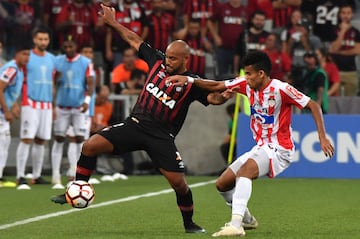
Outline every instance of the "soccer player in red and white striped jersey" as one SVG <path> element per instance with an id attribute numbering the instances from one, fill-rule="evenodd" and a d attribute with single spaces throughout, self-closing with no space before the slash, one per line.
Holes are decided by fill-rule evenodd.
<path id="1" fill-rule="evenodd" d="M 225 236 L 245 236 L 245 228 L 256 228 L 258 224 L 256 220 L 250 213 L 247 206 L 252 190 L 252 180 L 265 175 L 271 178 L 276 176 L 285 170 L 293 162 L 294 146 L 292 138 L 291 120 L 292 106 L 309 109 L 315 121 L 319 137 L 321 149 L 327 157 L 331 157 L 335 149 L 327 137 L 320 106 L 314 101 L 287 83 L 269 77 L 271 69 L 271 62 L 266 53 L 259 51 L 253 51 L 244 56 L 243 63 L 246 77 L 239 77 L 231 80 L 219 81 L 202 80 L 184 76 L 170 76 L 166 81 L 175 87 L 192 84 L 209 91 L 226 91 L 222 94 L 237 92 L 245 95 L 249 98 L 251 110 L 250 125 L 256 144 L 251 150 L 238 157 L 221 175 L 216 184 L 217 188 L 228 204 L 232 204 L 232 215 L 231 222 L 222 227 L 220 231 L 213 234 L 214 237 Z"/>

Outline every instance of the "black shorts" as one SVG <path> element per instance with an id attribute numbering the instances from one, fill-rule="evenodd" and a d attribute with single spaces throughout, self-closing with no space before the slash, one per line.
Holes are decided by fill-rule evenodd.
<path id="1" fill-rule="evenodd" d="M 164 137 L 158 137 L 152 134 L 140 126 L 141 122 L 128 118 L 123 122 L 110 126 L 97 133 L 104 137 L 112 143 L 114 147 L 113 154 L 122 154 L 128 152 L 139 150 L 143 150 L 147 152 L 156 168 L 164 168 L 166 171 L 177 172 L 184 172 L 184 164 L 174 142 L 174 137 L 170 135 L 164 135 Z"/>

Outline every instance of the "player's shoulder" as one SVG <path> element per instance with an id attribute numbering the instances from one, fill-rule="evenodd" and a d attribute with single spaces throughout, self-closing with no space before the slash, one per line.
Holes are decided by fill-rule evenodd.
<path id="1" fill-rule="evenodd" d="M 57 56 L 52 53 L 53 52 L 46 51 L 46 56 L 50 58 L 54 58 L 53 59 Z"/>
<path id="2" fill-rule="evenodd" d="M 86 64 L 90 64 L 91 63 L 91 59 L 88 58 L 88 57 L 81 55 L 80 55 L 79 59 Z"/>
<path id="3" fill-rule="evenodd" d="M 18 68 L 17 64 L 16 64 L 15 60 L 11 60 L 7 62 L 0 68 L 1 71 L 3 71 L 9 68 L 17 70 Z"/>

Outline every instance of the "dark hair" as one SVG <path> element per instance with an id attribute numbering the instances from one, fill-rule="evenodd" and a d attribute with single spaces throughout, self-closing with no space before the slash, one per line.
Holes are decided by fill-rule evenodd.
<path id="1" fill-rule="evenodd" d="M 329 62 L 333 62 L 331 55 L 326 47 L 322 47 L 318 49 L 320 53 L 324 58 L 325 56 L 326 61 Z"/>
<path id="2" fill-rule="evenodd" d="M 94 47 L 90 44 L 84 44 L 81 48 L 80 50 L 82 50 L 86 48 L 89 48 L 94 49 Z"/>
<path id="3" fill-rule="evenodd" d="M 267 54 L 261 51 L 255 50 L 254 51 L 250 51 L 247 55 L 246 54 L 242 61 L 242 66 L 250 66 L 250 65 L 257 71 L 263 70 L 267 76 L 268 74 L 269 76 L 272 66 L 271 62 Z"/>
<path id="4" fill-rule="evenodd" d="M 261 15 L 265 17 L 266 17 L 266 13 L 264 11 L 260 10 L 255 10 L 251 16 L 251 20 L 252 19 L 257 15 Z"/>
<path id="5" fill-rule="evenodd" d="M 143 71 L 138 69 L 135 69 L 131 71 L 130 80 L 137 79 L 141 79 L 143 75 L 144 76 L 146 77 L 147 75 L 147 73 Z"/>
<path id="6" fill-rule="evenodd" d="M 305 53 L 303 57 L 304 58 L 314 58 L 316 62 L 316 65 L 319 65 L 319 61 L 317 56 L 315 52 L 313 51 L 309 51 Z"/>
<path id="7" fill-rule="evenodd" d="M 352 3 L 348 2 L 350 1 L 346 1 L 342 3 L 340 7 L 340 9 L 349 7 L 350 8 L 352 9 L 352 12 L 355 12 L 356 6 Z"/>
<path id="8" fill-rule="evenodd" d="M 48 28 L 44 26 L 40 26 L 35 28 L 34 28 L 32 32 L 32 37 L 34 37 L 39 33 L 44 33 L 49 34 L 50 37 L 50 32 L 49 28 Z"/>
<path id="9" fill-rule="evenodd" d="M 29 41 L 26 40 L 21 42 L 17 44 L 16 43 L 15 50 L 16 53 L 24 50 L 30 50 L 32 47 L 32 43 Z"/>

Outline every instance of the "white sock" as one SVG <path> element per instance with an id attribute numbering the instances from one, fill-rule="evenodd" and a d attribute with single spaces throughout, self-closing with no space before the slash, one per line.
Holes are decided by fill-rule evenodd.
<path id="1" fill-rule="evenodd" d="M 67 176 L 71 176 L 75 177 L 76 170 L 76 166 L 78 158 L 78 147 L 77 143 L 73 142 L 70 142 L 68 146 L 67 156 L 69 161 L 69 165 L 70 165 L 67 175 Z"/>
<path id="2" fill-rule="evenodd" d="M 232 200 L 233 194 L 235 190 L 235 188 L 232 189 L 228 191 L 222 192 L 219 191 L 220 194 L 224 199 L 227 205 L 231 207 L 232 205 Z"/>
<path id="3" fill-rule="evenodd" d="M 82 147 L 84 143 L 85 142 L 80 142 L 82 143 L 77 143 L 77 162 L 80 157 L 82 149 Z"/>
<path id="4" fill-rule="evenodd" d="M 32 171 L 33 173 L 33 178 L 36 179 L 40 177 L 41 175 L 44 158 L 44 156 L 45 146 L 43 145 L 34 143 L 32 147 L 31 154 L 32 161 L 33 167 Z"/>
<path id="5" fill-rule="evenodd" d="M 252 180 L 248 178 L 242 177 L 241 177 L 237 179 L 235 187 L 235 191 L 233 195 L 232 206 L 232 217 L 231 224 L 235 226 L 236 227 L 240 227 L 247 207 L 247 204 L 250 198 L 252 190 Z"/>
<path id="6" fill-rule="evenodd" d="M 243 222 L 247 223 L 251 223 L 252 216 L 248 208 L 246 208 L 245 213 L 243 218 Z"/>
<path id="7" fill-rule="evenodd" d="M 25 173 L 26 165 L 29 153 L 30 148 L 30 144 L 26 144 L 22 142 L 20 142 L 18 146 L 16 154 L 17 170 L 17 178 L 24 177 L 25 177 Z"/>
<path id="8" fill-rule="evenodd" d="M 62 157 L 63 151 L 63 147 L 64 143 L 62 142 L 58 142 L 55 140 L 53 144 L 51 153 L 52 171 L 52 182 L 55 183 L 61 183 L 61 179 L 60 170 Z"/>
<path id="9" fill-rule="evenodd" d="M 11 139 L 10 135 L 1 134 L 0 137 L 0 178 L 4 177 L 3 176 L 3 171 L 6 165 L 7 160 L 8 156 L 8 152 L 11 140 Z"/>

